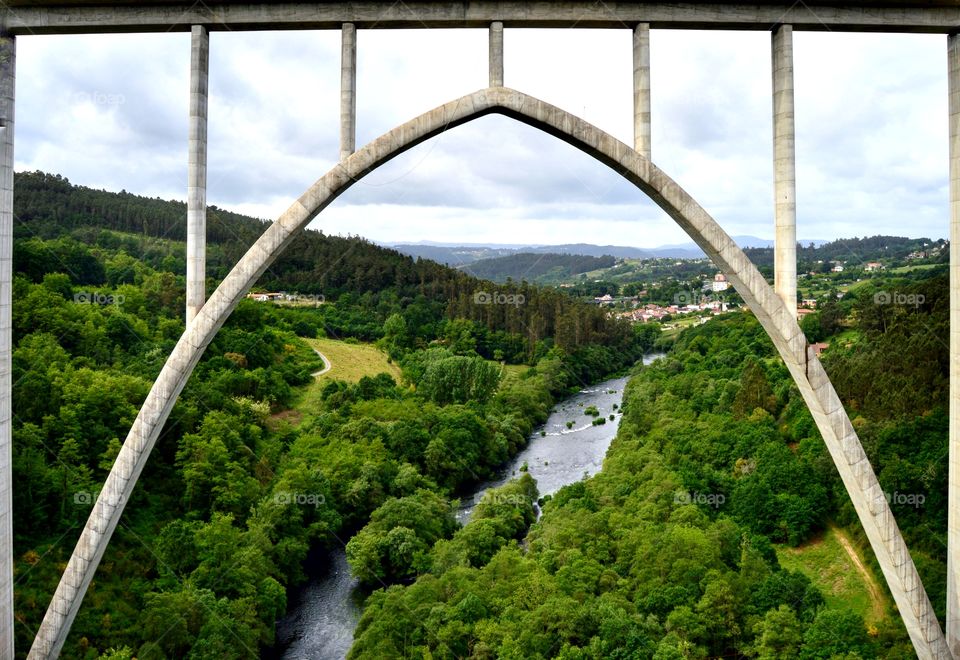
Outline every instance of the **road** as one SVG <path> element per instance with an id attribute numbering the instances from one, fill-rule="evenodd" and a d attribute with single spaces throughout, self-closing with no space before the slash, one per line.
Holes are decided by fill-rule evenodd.
<path id="1" fill-rule="evenodd" d="M 314 352 L 323 360 L 324 364 L 324 368 L 311 374 L 315 378 L 316 378 L 328 372 L 332 367 L 332 362 L 323 354 L 318 350 L 314 348 Z"/>

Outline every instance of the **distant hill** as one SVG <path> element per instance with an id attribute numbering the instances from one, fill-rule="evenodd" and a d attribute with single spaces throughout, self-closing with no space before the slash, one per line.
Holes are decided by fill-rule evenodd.
<path id="1" fill-rule="evenodd" d="M 598 257 L 574 254 L 538 253 L 525 252 L 507 256 L 481 260 L 459 267 L 463 271 L 480 278 L 500 282 L 510 279 L 517 281 L 525 280 L 531 282 L 548 283 L 565 279 L 578 274 L 614 266 L 616 262 L 615 256 L 607 255 Z"/>
<path id="2" fill-rule="evenodd" d="M 641 248 L 626 246 L 588 244 L 584 243 L 553 245 L 479 244 L 448 245 L 425 241 L 416 243 L 394 244 L 389 247 L 416 258 L 423 258 L 456 267 L 488 259 L 524 253 L 581 255 L 594 257 L 611 256 L 623 259 L 673 258 L 678 259 L 699 259 L 706 255 L 693 241 L 680 244 L 663 245 L 653 248 Z M 732 237 L 743 248 L 771 248 L 774 241 L 747 235 L 740 235 Z M 822 240 L 800 240 L 801 245 L 821 245 L 827 242 Z"/>
<path id="3" fill-rule="evenodd" d="M 416 259 L 418 258 L 427 259 L 454 267 L 460 266 L 478 261 L 518 253 L 515 248 L 490 247 L 486 246 L 458 246 L 454 247 L 420 244 L 398 244 L 390 247 L 400 252 Z"/>
<path id="4" fill-rule="evenodd" d="M 927 251 L 936 246 L 943 246 L 946 242 L 942 239 L 914 238 L 878 235 L 869 237 L 841 239 L 828 242 L 811 242 L 799 241 L 797 256 L 799 269 L 803 271 L 813 268 L 817 263 L 825 261 L 840 261 L 850 265 L 861 265 L 871 261 L 879 261 L 885 259 L 902 259 L 911 253 Z M 746 255 L 758 266 L 772 266 L 775 260 L 772 247 L 745 248 Z M 948 250 L 942 250 L 944 259 L 948 259 Z"/>
<path id="5" fill-rule="evenodd" d="M 429 259 L 452 266 L 460 266 L 478 261 L 524 253 L 591 256 L 596 257 L 610 256 L 618 258 L 650 258 L 657 256 L 653 250 L 624 246 L 581 244 L 548 245 L 542 246 L 472 245 L 450 246 L 421 243 L 415 244 L 396 244 L 389 246 L 396 250 L 413 257 Z M 686 258 L 696 258 L 697 254 L 683 252 Z M 664 256 L 675 256 L 679 258 L 680 254 Z"/>

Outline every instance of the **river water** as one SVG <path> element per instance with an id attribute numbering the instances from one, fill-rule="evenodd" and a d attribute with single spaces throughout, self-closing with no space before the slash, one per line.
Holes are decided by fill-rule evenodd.
<path id="1" fill-rule="evenodd" d="M 545 423 L 533 432 L 526 447 L 501 470 L 497 478 L 478 486 L 471 496 L 463 496 L 457 518 L 463 523 L 467 521 L 472 510 L 487 489 L 500 486 L 522 474 L 523 465 L 537 481 L 540 496 L 554 493 L 562 487 L 599 471 L 609 446 L 616 434 L 620 419 L 619 410 L 627 378 L 615 378 L 586 388 L 556 404 Z M 344 659 L 352 644 L 353 634 L 361 613 L 359 602 L 362 597 L 357 582 L 351 575 L 343 547 L 328 553 L 325 573 L 312 576 L 309 582 L 292 594 L 288 614 L 276 624 L 276 647 L 266 657 L 288 660 Z M 594 417 L 586 415 L 584 409 L 594 405 L 607 423 L 600 425 L 591 424 Z M 646 365 L 659 356 L 651 354 L 643 358 Z"/>

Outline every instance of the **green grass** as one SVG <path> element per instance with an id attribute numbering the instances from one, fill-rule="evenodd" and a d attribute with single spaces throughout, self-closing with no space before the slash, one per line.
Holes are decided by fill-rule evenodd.
<path id="1" fill-rule="evenodd" d="M 334 379 L 341 380 L 351 383 L 356 383 L 364 376 L 375 376 L 380 373 L 389 373 L 398 383 L 401 378 L 401 372 L 398 366 L 388 361 L 388 355 L 372 344 L 354 343 L 324 338 L 325 339 L 306 339 L 307 343 L 313 348 L 320 351 L 331 363 L 331 369 L 315 380 L 322 383 Z"/>
<path id="2" fill-rule="evenodd" d="M 509 383 L 513 382 L 520 379 L 521 375 L 530 369 L 529 365 L 521 364 L 517 365 L 505 364 L 501 366 L 503 370 L 500 384 L 500 388 L 504 387 Z"/>
<path id="3" fill-rule="evenodd" d="M 396 365 L 388 361 L 388 356 L 374 345 L 327 339 L 304 339 L 305 342 L 315 349 L 320 351 L 331 364 L 330 370 L 316 378 L 302 389 L 290 409 L 278 413 L 272 417 L 275 424 L 284 422 L 296 427 L 312 418 L 312 412 L 320 409 L 322 388 L 331 380 L 337 379 L 356 384 L 363 376 L 375 376 L 381 373 L 388 373 L 399 383 L 401 379 L 401 371 Z"/>
<path id="4" fill-rule="evenodd" d="M 781 566 L 786 569 L 801 572 L 809 577 L 824 595 L 828 607 L 849 610 L 863 616 L 868 626 L 886 618 L 891 607 L 877 577 L 860 559 L 862 570 L 855 564 L 842 543 L 841 539 L 847 539 L 842 530 L 831 526 L 819 536 L 799 547 L 777 546 L 776 550 Z M 863 571 L 869 576 L 869 582 Z"/>
<path id="5" fill-rule="evenodd" d="M 917 265 L 902 266 L 888 270 L 889 273 L 905 273 L 918 270 L 929 270 L 944 266 L 944 264 L 919 264 Z"/>

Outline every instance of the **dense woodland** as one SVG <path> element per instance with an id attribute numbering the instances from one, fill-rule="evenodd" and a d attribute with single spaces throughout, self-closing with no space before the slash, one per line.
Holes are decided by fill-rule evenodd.
<path id="1" fill-rule="evenodd" d="M 805 575 L 780 568 L 773 544 L 798 545 L 820 534 L 828 520 L 846 525 L 868 557 L 872 557 L 848 499 L 808 411 L 759 323 L 749 314 L 735 314 L 683 332 L 667 358 L 637 369 L 625 395 L 623 421 L 600 474 L 562 489 L 545 503 L 543 519 L 532 525 L 522 543 L 505 543 L 486 561 L 439 543 L 418 566 L 420 576 L 413 584 L 377 591 L 369 600 L 350 657 L 605 658 L 911 658 L 915 655 L 900 621 L 892 612 L 883 625 L 867 628 L 861 616 L 843 607 L 828 607 L 822 594 Z M 948 277 L 942 272 L 919 281 L 891 280 L 864 286 L 805 321 L 806 330 L 834 342 L 824 358 L 886 492 L 924 497 L 922 506 L 896 497 L 891 503 L 942 622 L 945 604 L 947 380 Z M 877 305 L 874 296 L 880 289 L 924 296 L 920 306 Z M 454 538 L 483 534 L 484 520 L 471 521 Z"/>
<path id="2" fill-rule="evenodd" d="M 456 531 L 439 513 L 462 487 L 486 478 L 521 447 L 557 397 L 634 363 L 655 341 L 655 334 L 637 332 L 564 295 L 527 286 L 509 290 L 522 304 L 476 304 L 474 294 L 493 285 L 428 262 L 418 262 L 365 242 L 307 232 L 295 247 L 294 256 L 274 268 L 263 288 L 323 292 L 324 304 L 287 307 L 244 300 L 210 345 L 171 414 L 81 608 L 62 658 L 250 658 L 274 642 L 274 623 L 286 611 L 287 589 L 303 580 L 308 552 L 344 542 L 360 530 L 351 556 L 393 580 L 412 576 L 436 540 Z M 13 378 L 17 650 L 24 657 L 70 552 L 145 395 L 183 329 L 183 205 L 74 187 L 56 176 L 17 175 Z M 321 362 L 300 338 L 320 336 L 375 341 L 403 368 L 401 383 L 384 374 L 352 384 L 330 382 L 298 424 L 284 416 Z M 265 225 L 217 212 L 214 273 L 249 244 Z M 395 532 L 396 522 L 427 512 L 440 525 Z M 504 381 L 500 363 L 528 364 L 520 375 Z M 512 521 L 496 528 L 493 540 L 518 534 Z"/>
<path id="3" fill-rule="evenodd" d="M 345 238 L 304 230 L 261 278 L 257 289 L 321 296 L 338 304 L 325 317 L 326 325 L 337 334 L 369 341 L 379 338 L 383 321 L 395 309 L 403 307 L 412 332 L 424 340 L 438 331 L 429 321 L 439 315 L 467 318 L 482 325 L 481 349 L 492 343 L 502 344 L 509 362 L 525 361 L 541 355 L 555 344 L 568 351 L 599 342 L 618 348 L 630 342 L 629 328 L 594 307 L 580 304 L 564 293 L 523 284 L 496 286 L 428 260 L 416 260 L 359 238 Z M 15 256 L 20 272 L 36 283 L 47 273 L 69 270 L 74 283 L 93 286 L 131 284 L 139 262 L 180 281 L 185 270 L 185 205 L 121 193 L 110 193 L 73 185 L 61 177 L 37 172 L 16 174 Z M 211 289 L 266 228 L 265 222 L 211 208 L 208 217 L 208 271 Z M 522 300 L 521 304 L 496 304 L 496 293 Z M 492 300 L 491 304 L 475 304 L 479 300 Z"/>
<path id="4" fill-rule="evenodd" d="M 795 546 L 816 537 L 829 521 L 843 526 L 868 548 L 819 434 L 762 328 L 749 313 L 732 314 L 680 333 L 666 358 L 635 371 L 624 398 L 625 415 L 602 472 L 543 499 L 541 520 L 535 517 L 536 484 L 526 476 L 489 495 L 462 529 L 455 521 L 451 502 L 466 485 L 484 479 L 521 447 L 560 395 L 634 364 L 659 339 L 656 325 L 628 327 L 564 294 L 527 285 L 498 286 L 364 242 L 307 232 L 259 285 L 326 298 L 320 306 L 286 307 L 243 302 L 211 344 L 171 415 L 97 574 L 63 651 L 64 658 L 250 658 L 274 642 L 274 623 L 286 610 L 288 588 L 303 580 L 309 552 L 343 542 L 356 575 L 379 588 L 369 597 L 351 657 L 606 658 L 910 658 L 914 655 L 896 615 L 872 629 L 847 608 L 831 607 L 808 577 L 779 567 L 774 545 Z M 25 654 L 90 507 L 151 383 L 183 329 L 183 205 L 74 187 L 61 178 L 38 174 L 17 175 L 13 353 L 15 586 L 18 657 Z M 935 269 L 863 283 L 838 300 L 832 293 L 801 324 L 809 339 L 831 343 L 823 358 L 886 491 L 925 496 L 922 507 L 893 501 L 893 508 L 941 620 L 945 598 L 948 277 Z M 301 338 L 316 335 L 377 342 L 401 368 L 402 379 L 380 376 L 326 386 L 299 423 L 285 415 L 320 363 Z M 261 222 L 215 211 L 211 287 L 264 228 Z M 511 295 L 515 305 L 476 300 L 476 293 Z M 528 365 L 507 379 L 499 363 Z"/>
<path id="5" fill-rule="evenodd" d="M 913 238 L 877 235 L 871 237 L 840 239 L 817 246 L 798 244 L 797 255 L 799 272 L 819 271 L 823 264 L 833 261 L 841 261 L 853 267 L 862 266 L 871 261 L 903 260 L 913 252 L 928 252 L 947 245 L 943 239 Z M 743 251 L 758 267 L 772 267 L 774 262 L 774 248 L 747 248 Z M 940 263 L 949 262 L 949 254 L 944 249 L 940 255 Z"/>
<path id="6" fill-rule="evenodd" d="M 552 281 L 560 281 L 582 273 L 614 266 L 617 259 L 608 255 L 598 257 L 574 254 L 520 253 L 514 255 L 480 260 L 461 267 L 463 271 L 480 278 L 498 282 L 527 280 L 547 282 Z"/>

